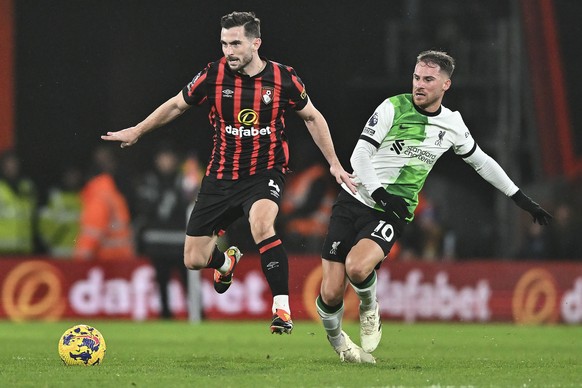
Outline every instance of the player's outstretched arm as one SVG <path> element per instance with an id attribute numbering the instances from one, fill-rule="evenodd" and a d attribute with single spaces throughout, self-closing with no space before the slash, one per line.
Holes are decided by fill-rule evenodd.
<path id="1" fill-rule="evenodd" d="M 121 148 L 129 147 L 137 142 L 141 136 L 172 121 L 186 111 L 190 107 L 186 102 L 181 92 L 161 105 L 144 120 L 135 126 L 118 131 L 112 132 L 108 132 L 100 137 L 107 141 L 117 141 L 121 143 Z"/>
<path id="2" fill-rule="evenodd" d="M 541 225 L 548 225 L 550 221 L 553 217 L 519 189 L 512 181 L 498 163 L 485 153 L 475 144 L 474 152 L 469 156 L 463 158 L 469 164 L 486 180 L 502 192 L 510 197 L 517 205 L 531 214 L 533 218 L 533 222 L 537 222 Z"/>
<path id="3" fill-rule="evenodd" d="M 299 116 L 303 119 L 314 141 L 326 159 L 330 166 L 330 172 L 335 178 L 338 184 L 344 183 L 353 193 L 356 193 L 356 187 L 353 180 L 354 176 L 345 171 L 337 157 L 327 122 L 321 113 L 313 105 L 310 100 L 303 109 L 297 112 Z"/>

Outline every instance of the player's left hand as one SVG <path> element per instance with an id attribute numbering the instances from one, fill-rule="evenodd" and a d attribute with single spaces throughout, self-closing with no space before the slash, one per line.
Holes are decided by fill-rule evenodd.
<path id="1" fill-rule="evenodd" d="M 335 177 L 337 183 L 340 184 L 344 183 L 353 194 L 357 194 L 356 185 L 354 181 L 353 182 L 354 175 L 349 173 L 345 171 L 341 165 L 337 166 L 331 165 L 330 170 L 331 174 Z"/>
<path id="2" fill-rule="evenodd" d="M 553 216 L 546 211 L 541 206 L 526 195 L 519 189 L 511 198 L 519 207 L 527 211 L 532 215 L 534 224 L 536 222 L 541 225 L 548 225 L 553 217 Z"/>

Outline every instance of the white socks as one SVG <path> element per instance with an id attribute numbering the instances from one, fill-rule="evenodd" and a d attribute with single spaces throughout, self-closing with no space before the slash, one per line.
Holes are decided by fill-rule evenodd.
<path id="1" fill-rule="evenodd" d="M 218 271 L 222 274 L 225 274 L 229 269 L 231 265 L 231 258 L 225 253 L 224 252 L 225 259 L 224 263 L 219 269 L 218 267 Z"/>
<path id="2" fill-rule="evenodd" d="M 274 315 L 277 309 L 281 309 L 285 311 L 290 314 L 291 313 L 289 303 L 289 296 L 287 295 L 277 295 L 273 297 L 273 302 L 272 311 Z"/>

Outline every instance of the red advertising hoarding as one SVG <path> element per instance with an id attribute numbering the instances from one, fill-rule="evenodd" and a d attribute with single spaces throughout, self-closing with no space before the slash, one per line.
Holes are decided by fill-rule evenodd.
<path id="1" fill-rule="evenodd" d="M 582 324 L 582 263 L 482 261 L 453 263 L 386 262 L 378 272 L 378 296 L 382 317 L 386 320 L 413 322 L 418 321 L 510 322 L 535 324 L 544 323 Z M 143 320 L 157 317 L 160 306 L 153 269 L 146 260 L 77 263 L 40 258 L 0 260 L 0 287 L 1 291 L 0 318 L 17 321 L 34 320 L 52 320 L 76 318 L 117 318 Z M 237 267 L 235 281 L 227 293 L 220 295 L 214 292 L 212 284 L 212 271 L 203 271 L 200 294 L 205 319 L 266 319 L 270 317 L 272 300 L 268 286 L 260 268 L 260 257 L 248 254 Z M 314 303 L 321 280 L 320 259 L 314 256 L 290 256 L 290 301 L 294 320 L 317 319 Z M 177 317 L 185 318 L 187 314 L 185 291 L 176 278 L 170 283 L 171 307 Z M 357 319 L 357 297 L 349 288 L 345 300 L 345 319 Z"/>
<path id="2" fill-rule="evenodd" d="M 47 260 L 39 257 L 25 260 L 0 260 L 0 288 L 2 297 L 0 305 L 0 318 L 7 318 L 15 321 L 36 320 L 53 320 L 88 317 L 99 318 L 125 318 L 137 320 L 144 320 L 156 316 L 160 306 L 154 271 L 147 260 L 127 260 L 115 262 L 73 262 L 61 260 Z M 177 281 L 172 281 L 169 287 L 172 299 L 172 309 L 180 316 L 186 317 L 185 292 Z"/>

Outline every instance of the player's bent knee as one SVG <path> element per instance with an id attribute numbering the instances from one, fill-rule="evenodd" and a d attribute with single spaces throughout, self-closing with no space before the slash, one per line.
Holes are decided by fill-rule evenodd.
<path id="1" fill-rule="evenodd" d="M 203 257 L 199 254 L 194 254 L 186 252 L 185 251 L 184 258 L 184 264 L 187 269 L 192 270 L 200 270 L 206 267 L 206 265 L 208 261 L 208 259 Z"/>
<path id="2" fill-rule="evenodd" d="M 325 285 L 321 287 L 320 294 L 323 302 L 330 306 L 335 306 L 343 301 L 344 288 L 342 283 L 342 285 Z"/>
<path id="3" fill-rule="evenodd" d="M 330 293 L 322 293 L 321 296 L 323 302 L 329 306 L 335 306 L 339 304 L 343 301 L 343 296 L 342 294 Z"/>
<path id="4" fill-rule="evenodd" d="M 364 281 L 368 277 L 370 273 L 368 269 L 354 263 L 346 263 L 346 273 L 348 277 L 352 283 L 360 283 Z"/>
<path id="5" fill-rule="evenodd" d="M 274 229 L 272 225 L 268 223 L 256 223 L 251 226 L 251 233 L 256 243 L 263 241 L 268 238 L 272 237 L 275 233 Z"/>

